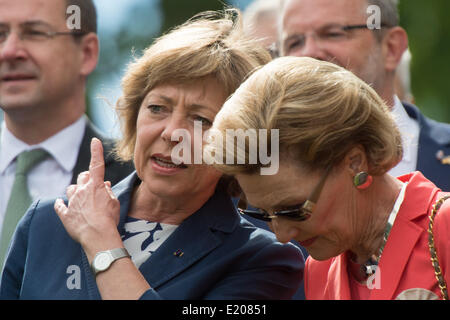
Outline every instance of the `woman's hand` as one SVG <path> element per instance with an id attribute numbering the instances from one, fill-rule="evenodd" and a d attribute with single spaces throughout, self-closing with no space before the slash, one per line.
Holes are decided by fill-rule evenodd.
<path id="1" fill-rule="evenodd" d="M 94 138 L 91 142 L 91 159 L 88 173 L 84 172 L 79 175 L 77 180 L 77 184 L 69 186 L 66 192 L 69 202 L 67 207 L 61 198 L 55 201 L 54 208 L 69 235 L 76 241 L 82 245 L 90 262 L 98 251 L 107 250 L 123 246 L 117 227 L 119 221 L 120 209 L 120 203 L 114 195 L 109 182 L 104 182 L 105 166 L 103 155 L 103 148 L 100 140 Z"/>

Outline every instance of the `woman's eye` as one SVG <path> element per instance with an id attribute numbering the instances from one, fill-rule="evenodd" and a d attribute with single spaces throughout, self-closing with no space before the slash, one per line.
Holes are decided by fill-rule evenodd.
<path id="1" fill-rule="evenodd" d="M 194 119 L 195 121 L 199 121 L 203 123 L 201 124 L 204 126 L 211 126 L 212 124 L 212 122 L 208 119 L 204 117 L 200 116 L 195 116 Z"/>
<path id="2" fill-rule="evenodd" d="M 301 44 L 303 44 L 300 40 L 297 40 L 292 42 L 288 45 L 289 50 L 290 49 L 303 45 Z"/>
<path id="3" fill-rule="evenodd" d="M 151 112 L 157 114 L 162 112 L 166 109 L 162 106 L 158 105 L 149 105 L 148 108 L 150 111 Z"/>

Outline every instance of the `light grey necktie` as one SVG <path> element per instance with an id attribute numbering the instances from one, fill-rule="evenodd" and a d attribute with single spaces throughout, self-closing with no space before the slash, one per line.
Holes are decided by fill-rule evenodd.
<path id="1" fill-rule="evenodd" d="M 40 149 L 36 149 L 34 150 L 21 152 L 17 158 L 15 178 L 11 191 L 6 210 L 1 233 L 0 244 L 0 266 L 2 266 L 11 238 L 19 221 L 22 217 L 32 202 L 32 199 L 28 189 L 27 180 L 27 175 L 30 170 L 40 162 L 44 160 L 48 155 L 47 151 Z"/>

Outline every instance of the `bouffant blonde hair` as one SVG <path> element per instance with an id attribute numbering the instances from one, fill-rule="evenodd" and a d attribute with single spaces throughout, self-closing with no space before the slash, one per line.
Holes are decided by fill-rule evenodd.
<path id="1" fill-rule="evenodd" d="M 369 166 L 369 173 L 373 175 L 382 175 L 398 163 L 402 156 L 401 136 L 386 105 L 372 88 L 350 72 L 334 64 L 305 57 L 282 57 L 274 60 L 251 75 L 228 100 L 216 117 L 211 132 L 218 130 L 224 138 L 228 129 L 234 130 L 265 129 L 269 131 L 278 128 L 280 159 L 288 158 L 311 170 L 322 170 L 338 165 L 352 147 L 359 145 L 364 148 Z M 249 164 L 248 141 L 245 147 L 245 164 L 237 164 L 237 152 L 227 150 L 225 143 L 217 143 L 213 140 L 207 147 L 210 153 L 218 152 L 225 155 L 227 151 L 234 153 L 234 164 L 224 164 L 216 163 L 217 168 L 225 173 L 232 175 L 240 173 L 253 174 L 263 166 L 259 160 L 256 164 Z M 267 139 L 268 146 L 271 140 L 269 135 Z"/>
<path id="2" fill-rule="evenodd" d="M 209 11 L 201 13 L 157 39 L 150 47 L 144 50 L 143 55 L 130 63 L 122 80 L 123 93 L 117 104 L 117 108 L 123 136 L 116 148 L 117 155 L 123 160 L 132 160 L 136 141 L 136 122 L 140 106 L 147 93 L 157 85 L 169 82 L 185 83 L 211 76 L 218 80 L 223 86 L 225 94 L 228 96 L 235 91 L 249 73 L 257 67 L 270 61 L 270 54 L 255 42 L 243 36 L 241 16 L 237 9 L 228 9 L 218 12 Z"/>

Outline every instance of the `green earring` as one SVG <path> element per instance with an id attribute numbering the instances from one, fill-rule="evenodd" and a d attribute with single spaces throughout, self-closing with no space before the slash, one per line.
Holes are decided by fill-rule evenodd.
<path id="1" fill-rule="evenodd" d="M 366 172 L 360 172 L 354 176 L 353 183 L 356 188 L 360 190 L 362 190 L 366 189 L 372 184 L 373 178 L 373 177 Z"/>

